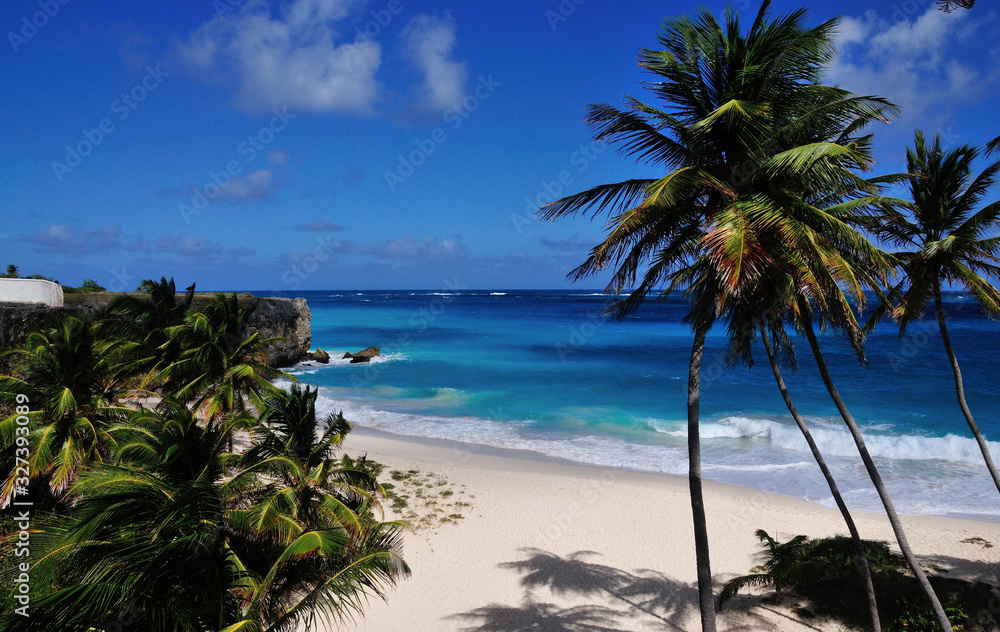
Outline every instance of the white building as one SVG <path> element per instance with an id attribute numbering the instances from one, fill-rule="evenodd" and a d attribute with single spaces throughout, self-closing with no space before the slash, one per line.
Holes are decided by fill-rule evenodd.
<path id="1" fill-rule="evenodd" d="M 64 297 L 62 288 L 60 284 L 49 281 L 37 279 L 14 279 L 0 278 L 0 303 L 4 302 L 37 304 L 41 303 L 51 307 L 62 307 L 64 303 Z"/>

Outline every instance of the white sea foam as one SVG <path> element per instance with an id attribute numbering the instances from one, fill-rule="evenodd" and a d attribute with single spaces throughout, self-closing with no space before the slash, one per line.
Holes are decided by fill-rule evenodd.
<path id="1" fill-rule="evenodd" d="M 876 434 L 890 427 L 884 424 L 873 427 L 863 428 L 866 446 L 873 457 L 897 460 L 937 460 L 953 462 L 980 463 L 982 457 L 975 439 L 949 434 L 943 437 L 889 434 Z M 797 426 L 759 418 L 732 416 L 713 422 L 701 424 L 700 433 L 702 440 L 721 439 L 742 439 L 766 441 L 773 446 L 807 453 L 808 447 Z M 852 457 L 857 455 L 857 448 L 848 430 L 826 420 L 807 420 L 812 435 L 823 453 L 831 456 Z M 676 437 L 686 437 L 686 427 L 670 427 L 654 420 L 646 420 L 658 432 Z M 1000 443 L 989 441 L 991 452 L 1000 451 Z"/>
<path id="2" fill-rule="evenodd" d="M 314 374 L 321 370 L 342 369 L 345 367 L 351 367 L 357 369 L 360 363 L 352 365 L 350 358 L 343 358 L 344 350 L 329 350 L 330 360 L 328 364 L 324 364 L 313 361 L 304 361 L 283 370 L 292 375 L 303 375 Z M 376 364 L 390 362 L 408 361 L 409 357 L 405 353 L 398 352 L 372 357 L 367 364 Z"/>
<path id="3" fill-rule="evenodd" d="M 317 409 L 321 414 L 342 410 L 347 418 L 357 425 L 398 434 L 526 451 L 593 465 L 683 475 L 688 471 L 682 421 L 638 418 L 664 437 L 659 442 L 641 443 L 610 436 L 537 429 L 531 420 L 498 420 L 467 416 L 428 415 L 381 410 L 353 400 L 330 395 L 330 389 L 322 387 Z M 993 511 L 980 500 L 992 487 L 966 438 L 957 437 L 909 437 L 869 434 L 867 444 L 878 462 L 899 510 L 905 513 L 958 513 L 1000 518 L 1000 507 Z M 833 506 L 824 480 L 808 454 L 806 445 L 796 426 L 763 419 L 735 416 L 703 424 L 703 468 L 708 478 L 768 491 L 792 495 Z M 851 436 L 828 420 L 811 419 L 810 424 L 850 506 L 866 511 L 880 511 L 880 503 L 859 463 Z M 465 401 L 468 395 L 461 390 L 442 388 L 419 400 L 439 405 Z M 406 388 L 377 394 L 405 404 L 411 394 Z M 733 440 L 749 443 L 732 446 Z M 456 450 L 456 461 L 464 453 Z"/>

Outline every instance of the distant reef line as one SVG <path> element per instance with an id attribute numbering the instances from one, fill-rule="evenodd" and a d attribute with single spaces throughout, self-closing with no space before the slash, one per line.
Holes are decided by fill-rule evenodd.
<path id="1" fill-rule="evenodd" d="M 275 368 L 294 365 L 306 357 L 311 346 L 311 313 L 305 298 L 254 297 L 247 292 L 240 295 L 240 303 L 246 307 L 256 301 L 257 306 L 251 316 L 249 331 L 242 334 L 249 335 L 256 331 L 264 338 L 281 338 L 267 346 L 268 363 Z M 66 304 L 61 307 L 51 307 L 40 304 L 10 303 L 0 303 L 0 351 L 23 342 L 32 330 L 45 326 L 53 322 L 57 314 L 64 313 L 74 315 L 98 315 L 118 293 L 108 292 L 92 292 L 83 294 L 66 294 Z M 213 298 L 215 294 L 199 293 L 195 296 L 193 308 Z M 138 297 L 146 297 L 144 293 L 133 293 Z"/>

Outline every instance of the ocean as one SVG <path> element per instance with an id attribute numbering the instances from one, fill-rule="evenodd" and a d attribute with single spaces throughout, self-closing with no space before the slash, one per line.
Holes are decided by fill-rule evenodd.
<path id="1" fill-rule="evenodd" d="M 633 316 L 619 322 L 602 315 L 610 298 L 598 291 L 445 290 L 441 291 L 301 291 L 312 310 L 312 344 L 332 354 L 330 365 L 300 364 L 288 370 L 303 383 L 319 386 L 322 412 L 341 410 L 356 425 L 394 433 L 522 450 L 593 465 L 686 475 L 686 378 L 693 335 L 682 319 L 688 307 L 679 299 L 646 302 Z M 861 367 L 847 341 L 830 333 L 820 337 L 837 386 L 859 424 L 900 513 L 966 515 L 1000 522 L 1000 500 L 957 404 L 952 376 L 932 311 L 901 339 L 894 324 L 885 322 L 867 340 L 868 367 Z M 833 505 L 827 486 L 783 403 L 763 351 L 752 368 L 727 363 L 725 329 L 718 325 L 708 338 L 702 376 L 701 427 L 704 477 Z M 865 511 L 882 511 L 847 430 L 824 389 L 805 338 L 795 338 L 799 370 L 784 369 L 789 390 L 832 468 L 849 507 Z M 956 293 L 945 296 L 950 332 L 962 368 L 968 402 L 986 438 L 1000 438 L 1000 385 L 997 367 L 1000 324 L 985 318 L 968 296 Z M 351 364 L 340 356 L 370 346 L 380 346 L 384 355 L 367 364 Z M 990 441 L 994 456 L 1000 458 L 1000 443 Z"/>

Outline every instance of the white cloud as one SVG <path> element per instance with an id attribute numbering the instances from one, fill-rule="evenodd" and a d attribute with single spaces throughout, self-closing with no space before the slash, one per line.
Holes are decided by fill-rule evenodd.
<path id="1" fill-rule="evenodd" d="M 912 20 L 900 20 L 890 24 L 871 9 L 862 17 L 843 18 L 836 40 L 839 53 L 828 74 L 828 80 L 858 94 L 882 96 L 902 107 L 904 117 L 912 122 L 920 119 L 925 112 L 949 105 L 966 102 L 979 97 L 996 78 L 973 67 L 971 58 L 961 50 L 960 43 L 972 41 L 984 23 L 975 21 L 968 12 L 943 13 L 931 4 L 925 13 Z"/>
<path id="2" fill-rule="evenodd" d="M 220 188 L 217 198 L 221 200 L 225 199 L 237 202 L 268 199 L 273 191 L 274 181 L 274 174 L 271 170 L 262 169 L 243 177 L 234 177 L 227 186 Z"/>
<path id="3" fill-rule="evenodd" d="M 187 65 L 209 77 L 232 78 L 238 85 L 240 106 L 253 111 L 265 111 L 277 106 L 286 106 L 294 110 L 317 112 L 368 113 L 379 95 L 379 86 L 375 75 L 381 64 L 381 47 L 377 42 L 360 38 L 340 41 L 333 24 L 349 15 L 357 3 L 353 0 L 294 0 L 274 16 L 263 0 L 253 0 L 244 5 L 237 13 L 219 15 L 203 24 L 178 46 L 178 54 Z"/>
<path id="4" fill-rule="evenodd" d="M 452 58 L 457 41 L 455 21 L 448 15 L 443 19 L 424 14 L 414 16 L 400 34 L 404 57 L 424 74 L 424 81 L 420 88 L 420 106 L 431 111 L 443 111 L 460 103 L 465 97 L 465 88 L 468 75 L 467 65 Z"/>
<path id="5" fill-rule="evenodd" d="M 81 228 L 58 224 L 26 237 L 22 241 L 35 244 L 35 252 L 82 254 L 120 250 L 161 255 L 173 254 L 185 257 L 207 257 L 216 258 L 225 256 L 233 258 L 254 255 L 253 249 L 239 248 L 230 248 L 204 239 L 174 234 L 149 239 L 134 235 L 123 239 L 121 229 L 114 227 L 109 227 L 93 230 L 81 230 Z"/>
<path id="6" fill-rule="evenodd" d="M 35 244 L 35 252 L 50 253 L 71 253 L 78 254 L 100 252 L 119 247 L 121 230 L 113 227 L 84 231 L 59 223 L 24 238 L 23 241 Z"/>
<path id="7" fill-rule="evenodd" d="M 327 232 L 342 231 L 347 230 L 343 225 L 335 224 L 318 217 L 308 224 L 299 224 L 292 226 L 295 230 L 315 232 Z"/>
<path id="8" fill-rule="evenodd" d="M 267 158 L 268 165 L 273 167 L 287 164 L 290 159 L 290 153 L 287 151 L 281 150 L 283 151 L 273 151 L 268 153 Z"/>

